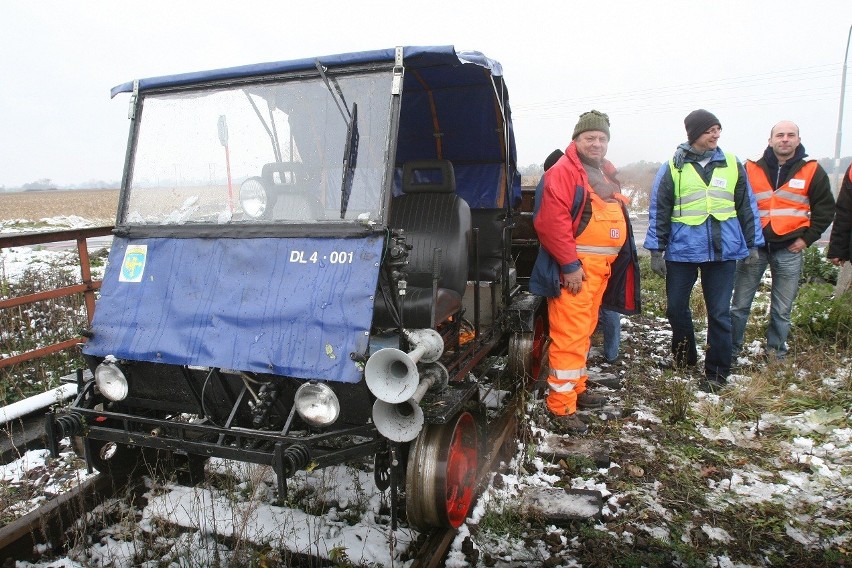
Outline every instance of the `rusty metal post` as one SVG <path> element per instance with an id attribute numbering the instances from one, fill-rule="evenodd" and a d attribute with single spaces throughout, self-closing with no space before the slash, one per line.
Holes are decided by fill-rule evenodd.
<path id="1" fill-rule="evenodd" d="M 86 290 L 83 292 L 87 316 L 88 325 L 91 325 L 94 314 L 95 306 L 95 289 L 92 284 L 91 272 L 86 238 L 81 237 L 76 240 L 77 244 L 80 264 L 82 284 L 86 286 Z"/>

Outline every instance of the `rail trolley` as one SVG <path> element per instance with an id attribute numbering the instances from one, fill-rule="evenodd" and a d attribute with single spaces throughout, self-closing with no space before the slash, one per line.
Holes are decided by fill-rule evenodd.
<path id="1" fill-rule="evenodd" d="M 546 319 L 542 299 L 525 291 L 534 238 L 520 209 L 521 193 L 508 95 L 500 64 L 480 53 L 440 46 L 398 48 L 260 64 L 137 80 L 114 87 L 111 95 L 130 94 L 130 129 L 113 245 L 84 354 L 93 378 L 79 374 L 79 394 L 70 407 L 56 412 L 47 423 L 51 439 L 79 439 L 91 467 L 120 478 L 148 451 L 177 455 L 196 467 L 211 456 L 269 465 L 275 470 L 280 494 L 296 471 L 373 458 L 378 487 L 390 490 L 414 527 L 460 526 L 476 496 L 478 472 L 492 439 L 512 424 L 519 394 L 540 371 Z"/>

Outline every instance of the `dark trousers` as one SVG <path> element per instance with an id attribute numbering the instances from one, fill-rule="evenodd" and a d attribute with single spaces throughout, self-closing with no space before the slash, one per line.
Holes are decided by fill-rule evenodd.
<path id="1" fill-rule="evenodd" d="M 666 289 L 667 297 L 667 309 L 666 313 L 672 329 L 672 351 L 675 365 L 694 366 L 697 362 L 697 354 L 692 312 L 690 306 L 690 296 L 700 270 L 704 300 L 707 311 L 708 328 L 707 333 L 707 348 L 705 358 L 705 374 L 708 379 L 723 381 L 729 376 L 732 357 L 732 330 L 730 308 L 736 269 L 736 261 L 692 263 L 667 261 Z"/>

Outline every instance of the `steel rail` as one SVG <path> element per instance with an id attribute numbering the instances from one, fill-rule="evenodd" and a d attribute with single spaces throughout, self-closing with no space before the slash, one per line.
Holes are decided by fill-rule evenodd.
<path id="1" fill-rule="evenodd" d="M 99 474 L 83 481 L 79 485 L 55 498 L 31 512 L 0 528 L 0 560 L 5 566 L 8 560 L 23 560 L 32 559 L 35 545 L 46 542 L 61 544 L 65 541 L 64 530 L 70 527 L 88 511 L 105 500 L 115 495 L 117 491 L 111 479 L 107 476 Z"/>

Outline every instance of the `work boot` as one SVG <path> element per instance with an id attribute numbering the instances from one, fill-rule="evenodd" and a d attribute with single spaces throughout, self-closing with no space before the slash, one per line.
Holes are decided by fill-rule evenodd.
<path id="1" fill-rule="evenodd" d="M 605 396 L 593 394 L 588 391 L 585 391 L 577 396 L 577 407 L 584 409 L 598 409 L 603 407 L 607 403 L 607 399 Z"/>
<path id="2" fill-rule="evenodd" d="M 575 413 L 567 415 L 556 416 L 555 421 L 561 432 L 572 434 L 583 434 L 588 431 L 588 427 Z"/>

